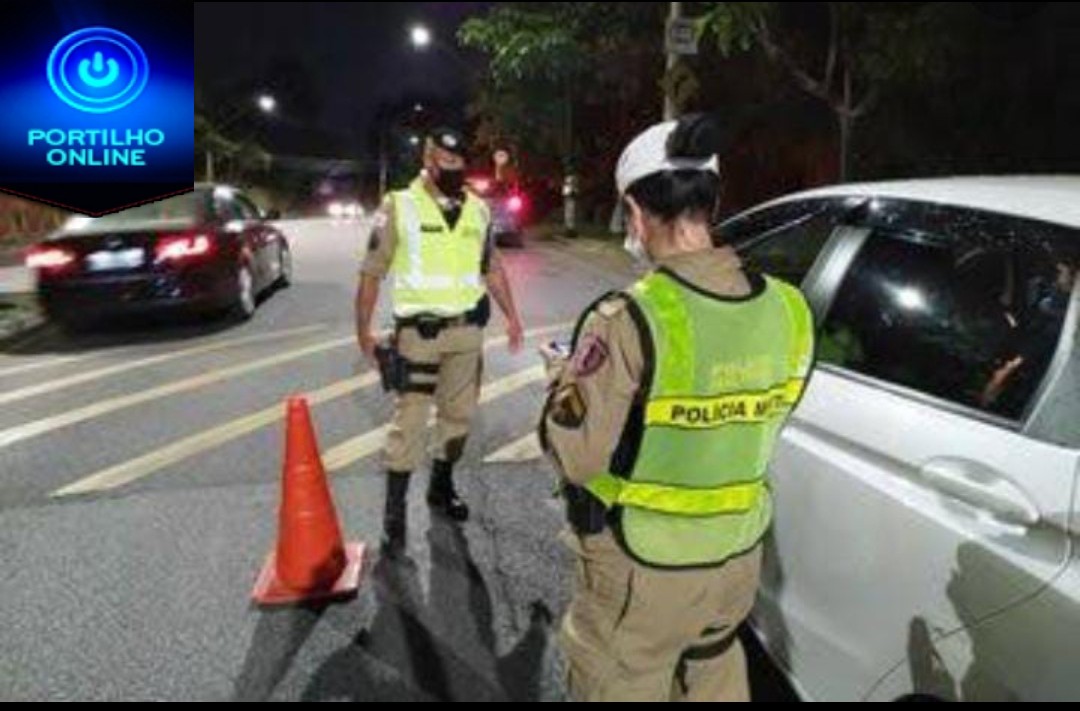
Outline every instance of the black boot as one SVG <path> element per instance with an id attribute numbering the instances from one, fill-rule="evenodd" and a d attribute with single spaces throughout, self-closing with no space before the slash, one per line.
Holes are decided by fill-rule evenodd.
<path id="1" fill-rule="evenodd" d="M 410 476 L 409 472 L 388 471 L 386 477 L 386 489 L 381 546 L 382 553 L 389 557 L 395 557 L 405 550 L 407 497 Z"/>
<path id="2" fill-rule="evenodd" d="M 468 519 L 469 511 L 467 506 L 458 496 L 455 490 L 452 477 L 453 463 L 443 460 L 434 460 L 427 496 L 428 505 L 455 521 L 464 521 Z"/>

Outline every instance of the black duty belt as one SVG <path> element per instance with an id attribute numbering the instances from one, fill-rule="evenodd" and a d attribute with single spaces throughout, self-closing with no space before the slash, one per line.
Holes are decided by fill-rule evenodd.
<path id="1" fill-rule="evenodd" d="M 395 318 L 395 326 L 397 331 L 409 328 L 415 328 L 424 340 L 435 339 L 443 329 L 469 325 L 471 320 L 468 314 L 446 317 L 430 314 L 419 314 L 414 316 L 399 318 Z"/>

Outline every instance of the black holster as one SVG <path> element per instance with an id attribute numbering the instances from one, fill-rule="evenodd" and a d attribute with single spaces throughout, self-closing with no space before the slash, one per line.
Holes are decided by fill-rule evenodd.
<path id="1" fill-rule="evenodd" d="M 376 346 L 375 355 L 378 365 L 382 387 L 385 392 L 401 392 L 406 386 L 408 382 L 407 362 L 398 351 L 395 343 L 391 340 L 390 342 Z"/>

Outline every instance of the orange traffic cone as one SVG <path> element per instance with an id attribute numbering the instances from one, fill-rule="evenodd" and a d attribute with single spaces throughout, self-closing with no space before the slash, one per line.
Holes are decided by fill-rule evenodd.
<path id="1" fill-rule="evenodd" d="M 259 576 L 252 594 L 255 601 L 262 604 L 282 604 L 344 596 L 357 591 L 363 562 L 364 546 L 359 543 L 343 544 L 341 532 L 320 456 L 306 400 L 301 397 L 292 397 L 287 403 L 286 442 L 282 500 L 279 517 L 279 536 L 275 552 L 271 551 Z"/>

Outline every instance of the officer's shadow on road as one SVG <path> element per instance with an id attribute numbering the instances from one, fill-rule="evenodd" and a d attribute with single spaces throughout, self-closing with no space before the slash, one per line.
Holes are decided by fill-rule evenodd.
<path id="1" fill-rule="evenodd" d="M 278 607 L 261 611 L 259 620 L 241 673 L 234 687 L 234 701 L 263 701 L 270 697 L 281 678 L 286 674 L 294 659 L 330 605 L 333 601 L 314 601 L 298 605 Z"/>
<path id="2" fill-rule="evenodd" d="M 377 609 L 371 622 L 346 646 L 331 656 L 314 675 L 303 694 L 303 701 L 328 700 L 375 701 L 408 700 L 466 700 L 470 701 L 537 700 L 553 615 L 539 601 L 532 604 L 530 626 L 511 651 L 501 657 L 497 655 L 492 600 L 482 575 L 471 556 L 466 536 L 459 526 L 434 516 L 427 538 L 431 549 L 429 590 L 426 602 L 417 565 L 409 559 L 380 559 L 371 573 Z"/>

